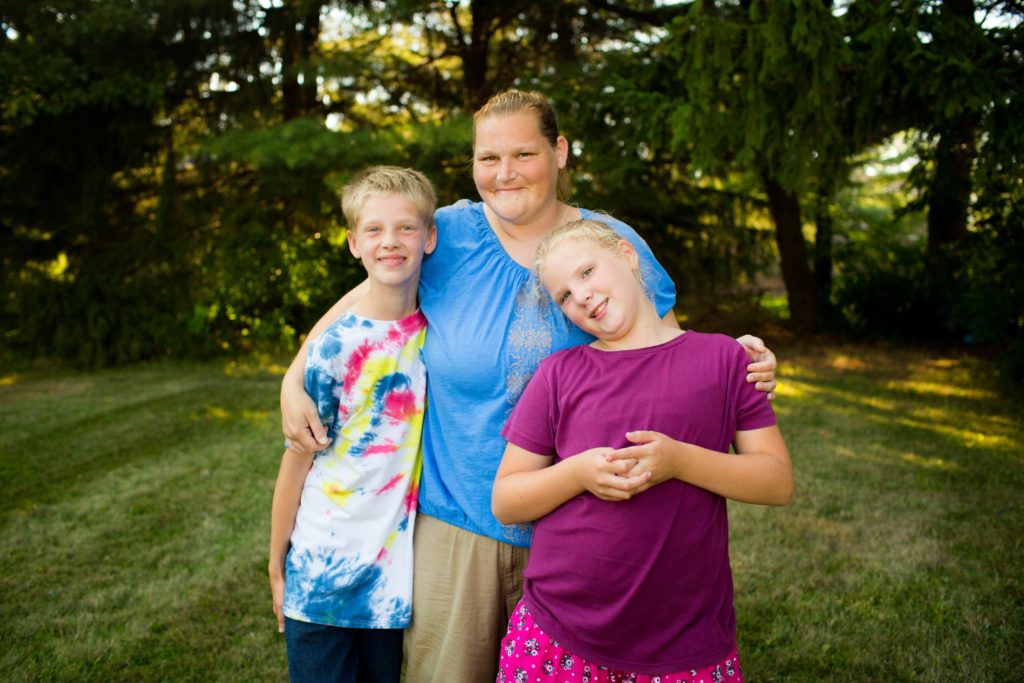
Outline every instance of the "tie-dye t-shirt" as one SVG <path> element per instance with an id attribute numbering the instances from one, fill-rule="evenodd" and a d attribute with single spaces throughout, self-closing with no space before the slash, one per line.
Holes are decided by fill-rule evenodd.
<path id="1" fill-rule="evenodd" d="M 420 311 L 399 321 L 375 321 L 347 312 L 321 336 L 309 343 L 304 383 L 332 440 L 330 447 L 316 455 L 304 485 L 286 564 L 284 613 L 288 618 L 321 624 L 357 628 L 405 628 L 411 620 L 412 540 L 421 466 L 421 438 L 426 388 L 426 372 L 421 356 L 427 321 Z"/>

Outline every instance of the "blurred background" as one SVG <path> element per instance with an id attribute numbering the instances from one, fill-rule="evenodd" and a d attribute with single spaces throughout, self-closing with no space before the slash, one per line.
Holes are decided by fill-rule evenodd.
<path id="1" fill-rule="evenodd" d="M 470 113 L 492 94 L 508 87 L 541 90 L 553 100 L 571 145 L 575 203 L 612 213 L 639 229 L 677 280 L 690 325 L 732 325 L 722 312 L 739 311 L 747 329 L 764 329 L 764 314 L 799 332 L 992 345 L 1016 374 L 1024 369 L 1024 235 L 1021 228 L 1024 65 L 1020 2 L 852 2 L 460 1 L 329 2 L 264 0 L 28 0 L 3 3 L 0 25 L 0 193 L 4 350 L 22 357 L 52 357 L 98 366 L 166 356 L 196 357 L 293 348 L 299 334 L 360 275 L 347 252 L 336 190 L 353 172 L 375 162 L 413 165 L 432 177 L 443 203 L 477 197 L 470 177 Z"/>

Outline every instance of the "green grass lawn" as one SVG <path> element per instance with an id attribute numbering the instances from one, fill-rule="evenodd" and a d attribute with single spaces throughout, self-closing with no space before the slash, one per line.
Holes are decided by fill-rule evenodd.
<path id="1" fill-rule="evenodd" d="M 270 496 L 280 454 L 276 391 L 282 367 L 165 363 L 92 373 L 51 372 L 0 375 L 0 644 L 0 678 L 7 680 L 286 680 L 284 645 L 275 628 L 265 574 Z M 732 550 L 741 654 L 749 681 L 1024 680 L 1024 422 L 1018 400 L 998 394 L 988 365 L 976 359 L 866 346 L 781 349 L 784 378 L 776 408 L 793 455 L 798 491 L 790 508 L 777 509 L 731 504 Z"/>

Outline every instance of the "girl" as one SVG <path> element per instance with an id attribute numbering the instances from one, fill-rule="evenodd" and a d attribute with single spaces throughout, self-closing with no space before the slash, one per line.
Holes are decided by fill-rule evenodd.
<path id="1" fill-rule="evenodd" d="M 541 284 L 568 318 L 597 341 L 557 352 L 543 361 L 511 414 L 502 435 L 509 441 L 496 477 L 492 501 L 493 514 L 504 524 L 537 520 L 522 595 L 500 649 L 499 681 L 742 681 L 737 653 L 728 548 L 726 499 L 784 506 L 794 491 L 790 459 L 767 398 L 745 382 L 747 359 L 742 347 L 729 337 L 681 331 L 661 318 L 644 293 L 635 248 L 602 223 L 581 218 L 548 233 L 538 247 L 535 265 Z M 726 457 L 731 442 L 738 455 Z"/>

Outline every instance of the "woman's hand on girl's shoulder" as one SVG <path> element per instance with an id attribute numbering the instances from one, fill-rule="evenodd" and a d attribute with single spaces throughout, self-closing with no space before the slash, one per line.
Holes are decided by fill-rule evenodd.
<path id="1" fill-rule="evenodd" d="M 747 334 L 736 339 L 741 344 L 752 362 L 748 364 L 746 381 L 755 383 L 756 390 L 767 392 L 768 401 L 775 399 L 777 360 L 775 354 L 769 349 L 760 338 Z"/>

